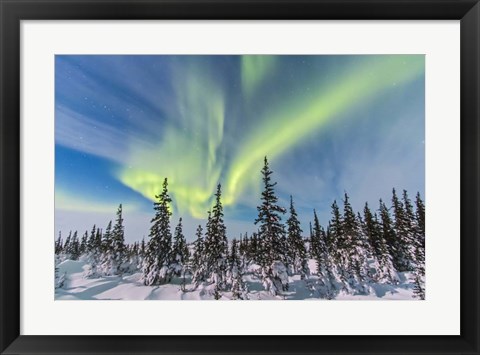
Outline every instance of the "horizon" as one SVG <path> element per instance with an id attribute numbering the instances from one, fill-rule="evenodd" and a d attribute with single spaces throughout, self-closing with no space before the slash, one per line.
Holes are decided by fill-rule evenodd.
<path id="1" fill-rule="evenodd" d="M 204 233 L 206 229 L 206 220 L 202 220 L 202 222 L 194 226 L 195 227 L 191 235 L 187 235 L 184 228 L 183 233 L 189 244 L 193 243 L 196 239 L 195 233 L 198 226 L 200 224 Z M 235 239 L 238 241 L 246 235 L 251 238 L 253 234 L 258 232 L 257 230 L 250 232 L 246 231 L 236 236 L 229 235 L 229 229 L 227 224 L 226 229 L 227 238 L 230 242 Z M 313 216 L 315 209 L 313 209 L 311 215 L 312 218 L 306 223 L 308 228 L 303 228 L 305 223 L 301 222 L 302 233 L 301 234 L 302 238 L 307 239 L 310 235 L 310 223 L 313 227 Z M 79 239 L 86 231 L 90 237 L 90 234 L 92 226 L 83 230 L 69 230 L 67 232 L 59 230 L 58 232 L 61 233 L 62 238 L 71 233 L 77 232 Z M 181 215 L 175 221 L 172 215 L 170 219 L 170 229 L 173 238 L 175 228 L 178 224 L 180 218 L 182 218 L 182 226 L 184 221 Z M 100 230 L 102 234 L 110 221 L 114 225 L 115 223 L 116 211 L 112 214 L 112 218 L 103 226 L 95 224 L 96 229 Z M 126 243 L 131 245 L 137 242 L 141 242 L 144 237 L 146 242 L 148 242 L 148 234 L 140 238 L 135 239 L 124 237 L 131 241 Z M 341 199 L 332 201 L 332 204 L 336 202 L 340 209 L 340 213 L 343 214 L 344 200 L 342 197 Z M 282 221 L 286 228 L 286 221 L 290 215 L 289 206 L 285 207 L 286 212 L 283 216 Z M 413 205 L 415 205 L 415 199 L 418 192 L 411 194 L 407 190 L 408 197 Z M 378 216 L 378 208 L 369 204 L 368 205 L 372 213 L 372 214 Z M 323 227 L 326 231 L 330 218 L 322 222 L 319 217 L 321 227 Z M 358 210 L 354 208 L 353 209 L 356 216 L 358 212 L 363 217 L 363 208 Z M 386 204 L 389 210 L 391 209 L 391 200 L 382 200 Z M 404 192 L 396 190 L 398 198 L 402 199 L 401 194 Z M 125 214 L 122 210 L 123 225 L 126 227 L 125 220 Z M 425 202 L 424 196 L 420 195 L 423 202 Z M 120 203 L 117 208 L 124 204 Z M 295 201 L 293 198 L 294 208 L 295 206 Z M 152 218 L 154 213 L 152 208 Z M 255 226 L 254 221 L 251 222 Z M 59 234 L 55 237 L 58 238 Z"/>

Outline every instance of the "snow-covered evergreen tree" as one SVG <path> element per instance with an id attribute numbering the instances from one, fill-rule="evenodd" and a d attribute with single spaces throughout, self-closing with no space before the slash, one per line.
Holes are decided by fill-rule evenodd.
<path id="1" fill-rule="evenodd" d="M 100 229 L 93 225 L 89 236 L 86 245 L 85 260 L 88 262 L 87 267 L 84 273 L 84 277 L 89 278 L 94 278 L 99 277 L 103 274 L 103 270 L 101 265 L 103 261 L 104 253 L 104 249 L 102 245 L 102 237 Z M 110 225 L 109 234 L 111 230 L 111 223 Z"/>
<path id="2" fill-rule="evenodd" d="M 290 196 L 290 215 L 287 221 L 287 250 L 286 248 L 287 256 L 287 267 L 292 274 L 299 273 L 304 277 L 308 274 L 307 253 L 304 241 L 302 237 L 303 232 L 301 228 L 297 213 L 295 209 L 292 196 Z"/>
<path id="3" fill-rule="evenodd" d="M 60 251 L 59 255 L 61 256 L 61 260 L 65 260 L 69 258 L 69 252 L 71 240 L 72 232 L 70 229 L 68 236 L 65 239 L 61 248 Z M 60 233 L 61 235 L 61 232 Z"/>
<path id="4" fill-rule="evenodd" d="M 312 240 L 316 239 L 315 238 L 313 231 L 312 223 L 310 221 L 309 224 L 309 228 L 308 247 L 308 256 L 313 259 L 315 259 L 314 250 L 314 249 L 312 246 Z"/>
<path id="5" fill-rule="evenodd" d="M 56 255 L 60 255 L 63 251 L 63 242 L 61 232 L 60 230 L 59 235 L 55 243 L 55 249 L 54 251 Z"/>
<path id="6" fill-rule="evenodd" d="M 102 275 L 108 276 L 112 275 L 117 271 L 112 269 L 112 265 L 114 265 L 114 253 L 113 249 L 112 228 L 112 221 L 109 221 L 101 240 L 100 245 L 101 253 L 99 270 Z M 97 234 L 94 235 L 92 244 L 94 249 L 92 250 L 95 254 L 98 247 L 98 241 Z M 92 237 L 94 231 L 92 228 Z"/>
<path id="7" fill-rule="evenodd" d="M 78 259 L 80 255 L 80 248 L 79 244 L 78 235 L 77 231 L 75 231 L 69 244 L 69 248 L 67 251 L 71 260 L 78 260 Z"/>
<path id="8" fill-rule="evenodd" d="M 241 299 L 239 300 L 244 300 L 248 299 L 248 288 L 245 282 L 243 281 L 242 274 L 238 272 L 238 273 L 234 274 L 232 284 L 232 299 L 234 300 Z"/>
<path id="9" fill-rule="evenodd" d="M 373 260 L 373 266 L 375 269 L 375 275 L 372 275 L 377 282 L 394 282 L 396 279 L 396 272 L 394 268 L 392 258 L 388 250 L 387 243 L 382 232 L 382 227 L 378 220 L 377 214 L 372 214 L 367 202 L 364 208 L 363 231 L 371 247 Z"/>
<path id="10" fill-rule="evenodd" d="M 139 251 L 141 256 L 144 257 L 146 249 L 145 238 L 144 236 L 141 241 Z"/>
<path id="11" fill-rule="evenodd" d="M 140 269 L 142 265 L 140 259 L 141 261 L 140 252 L 140 247 L 138 242 L 134 242 L 134 243 L 130 245 L 126 245 L 126 261 L 123 268 L 125 273 L 131 273 L 131 274 L 135 273 Z"/>
<path id="12" fill-rule="evenodd" d="M 97 245 L 96 232 L 96 226 L 94 223 L 92 230 L 91 230 L 89 238 L 87 242 L 87 253 L 90 255 L 97 252 L 101 252 L 104 250 L 100 247 L 102 246 Z"/>
<path id="13" fill-rule="evenodd" d="M 417 233 L 420 238 L 420 243 L 421 247 L 425 248 L 425 207 L 422 199 L 421 198 L 419 191 L 416 196 L 416 200 L 415 202 L 416 206 L 415 219 L 416 219 Z"/>
<path id="14" fill-rule="evenodd" d="M 397 240 L 395 231 L 393 226 L 393 222 L 389 210 L 381 198 L 379 201 L 379 211 L 382 233 L 382 235 L 387 245 L 388 252 L 392 258 L 395 267 L 395 262 L 394 257 L 396 254 L 397 247 L 396 244 L 396 240 Z"/>
<path id="15" fill-rule="evenodd" d="M 212 209 L 208 216 L 205 240 L 205 273 L 207 280 L 216 284 L 215 288 L 217 292 L 224 290 L 226 286 L 227 259 L 228 249 L 228 244 L 226 234 L 226 228 L 224 221 L 223 206 L 221 200 L 221 186 L 219 183 L 215 196 L 215 203 Z"/>
<path id="16" fill-rule="evenodd" d="M 327 245 L 332 262 L 332 267 L 336 280 L 340 281 L 344 284 L 348 284 L 348 280 L 349 276 L 347 272 L 348 270 L 348 257 L 347 253 L 348 247 L 348 242 L 343 229 L 343 216 L 335 199 L 331 207 L 331 219 L 329 223 L 326 235 Z"/>
<path id="17" fill-rule="evenodd" d="M 102 247 L 103 239 L 103 234 L 102 229 L 98 228 L 96 230 L 95 237 L 95 241 L 94 246 L 95 244 L 95 250 L 97 254 L 101 254 L 103 251 Z M 92 230 L 93 232 L 93 229 Z"/>
<path id="18" fill-rule="evenodd" d="M 317 272 L 321 286 L 320 296 L 331 299 L 336 290 L 336 280 L 334 266 L 331 255 L 330 255 L 328 246 L 326 233 L 320 223 L 315 209 L 314 212 L 314 221 L 312 231 L 312 257 L 316 262 L 317 268 Z"/>
<path id="19" fill-rule="evenodd" d="M 345 193 L 344 198 L 343 229 L 345 246 L 343 263 L 342 265 L 343 269 L 344 281 L 347 281 L 351 292 L 368 293 L 367 286 L 369 276 L 368 257 L 370 253 L 369 249 L 369 245 L 364 234 L 362 233 L 361 224 L 361 217 L 356 216 L 349 201 L 348 193 Z"/>
<path id="20" fill-rule="evenodd" d="M 175 229 L 173 245 L 170 258 L 171 262 L 171 271 L 173 275 L 177 276 L 181 276 L 186 267 L 188 263 L 189 257 L 189 252 L 186 240 L 183 234 L 182 218 L 180 218 L 178 224 Z"/>
<path id="21" fill-rule="evenodd" d="M 274 190 L 276 183 L 271 181 L 272 172 L 269 167 L 267 157 L 265 157 L 262 172 L 263 189 L 261 197 L 262 204 L 257 207 L 258 212 L 258 216 L 254 223 L 259 225 L 259 235 L 262 245 L 262 272 L 265 286 L 272 294 L 276 295 L 288 289 L 288 278 L 283 277 L 286 273 L 286 267 L 283 262 L 285 259 L 285 253 L 283 241 L 285 237 L 285 229 L 281 221 L 282 215 L 286 213 L 285 208 L 281 207 L 277 204 L 278 200 Z"/>
<path id="22" fill-rule="evenodd" d="M 112 246 L 114 258 L 114 264 L 111 265 L 111 270 L 114 270 L 113 274 L 120 274 L 125 271 L 126 255 L 126 248 L 125 244 L 123 220 L 122 211 L 122 204 L 120 204 L 117 211 L 115 224 L 113 228 L 112 235 Z"/>
<path id="23" fill-rule="evenodd" d="M 85 254 L 87 249 L 88 231 L 85 231 L 85 232 L 82 237 L 80 243 L 79 250 L 79 254 L 81 255 Z"/>
<path id="24" fill-rule="evenodd" d="M 344 234 L 343 229 L 343 220 L 336 200 L 335 199 L 331 207 L 331 213 L 332 217 L 329 223 L 328 234 L 327 242 L 330 247 L 330 250 L 332 254 L 335 265 L 340 265 L 342 262 L 342 253 L 346 246 Z"/>
<path id="25" fill-rule="evenodd" d="M 411 266 L 411 269 L 415 270 L 416 264 L 416 257 L 415 257 L 417 242 L 420 238 L 418 234 L 418 230 L 415 212 L 414 211 L 413 206 L 406 190 L 403 190 L 402 198 L 404 209 L 407 228 L 407 239 L 408 247 L 405 249 L 408 250 L 408 261 Z"/>
<path id="26" fill-rule="evenodd" d="M 249 260 L 249 240 L 248 235 L 246 232 L 243 237 L 240 235 L 239 253 L 242 266 L 242 268 L 247 268 Z"/>
<path id="27" fill-rule="evenodd" d="M 421 244 L 421 240 L 415 242 L 415 261 L 416 265 L 415 270 L 421 277 L 425 277 L 425 246 Z"/>
<path id="28" fill-rule="evenodd" d="M 59 269 L 59 265 L 61 260 L 59 255 L 55 255 L 54 276 L 54 285 L 55 289 L 60 288 L 62 288 L 64 286 L 66 279 L 66 273 L 60 274 Z"/>
<path id="29" fill-rule="evenodd" d="M 414 250 L 412 249 L 413 233 L 411 217 L 412 217 L 411 205 L 405 207 L 404 205 L 397 196 L 394 188 L 392 194 L 392 203 L 394 214 L 394 227 L 396 236 L 395 245 L 395 250 L 393 257 L 394 264 L 396 269 L 401 272 L 414 270 Z"/>
<path id="30" fill-rule="evenodd" d="M 229 264 L 228 281 L 231 287 L 232 299 L 247 299 L 248 290 L 245 283 L 243 279 L 244 272 L 240 258 L 238 244 L 236 239 L 233 239 L 232 242 L 231 251 L 229 257 Z"/>
<path id="31" fill-rule="evenodd" d="M 156 285 L 166 283 L 170 281 L 171 276 L 169 271 L 172 240 L 170 228 L 170 219 L 171 213 L 169 205 L 171 203 L 171 199 L 168 194 L 168 182 L 165 177 L 162 193 L 156 197 L 157 201 L 154 204 L 155 216 L 153 217 L 149 235 L 150 239 L 147 244 L 142 270 L 143 274 L 142 278 L 145 285 Z"/>
<path id="32" fill-rule="evenodd" d="M 194 243 L 194 250 L 191 265 L 192 263 L 193 275 L 192 281 L 197 287 L 200 282 L 205 281 L 205 269 L 203 268 L 204 262 L 204 256 L 205 252 L 204 247 L 203 230 L 201 225 L 198 225 L 196 232 L 196 239 Z"/>
<path id="33" fill-rule="evenodd" d="M 317 265 L 317 273 L 321 276 L 325 277 L 326 275 L 325 273 L 327 264 L 328 252 L 326 243 L 326 239 L 325 232 L 320 223 L 315 209 L 314 212 L 314 220 L 311 239 L 312 257 L 316 261 Z"/>
<path id="34" fill-rule="evenodd" d="M 250 241 L 249 240 L 247 251 L 249 260 L 253 263 L 256 264 L 261 264 L 260 259 L 261 261 L 261 257 L 260 244 L 258 238 L 258 234 L 254 232 L 251 236 Z"/>
<path id="35" fill-rule="evenodd" d="M 415 217 L 414 238 L 415 258 L 415 286 L 414 290 L 416 297 L 421 299 L 425 299 L 425 208 L 422 200 L 419 193 L 417 193 L 415 202 L 416 206 Z"/>
<path id="36" fill-rule="evenodd" d="M 421 276 L 417 273 L 414 280 L 414 298 L 417 298 L 421 300 L 425 300 L 425 292 L 424 281 Z"/>

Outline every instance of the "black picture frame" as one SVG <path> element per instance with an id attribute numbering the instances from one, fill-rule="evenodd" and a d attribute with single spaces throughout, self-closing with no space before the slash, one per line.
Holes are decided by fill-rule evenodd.
<path id="1" fill-rule="evenodd" d="M 0 277 L 0 350 L 2 354 L 181 354 L 294 354 L 399 353 L 479 354 L 479 225 L 479 162 L 480 38 L 480 6 L 476 0 L 268 0 L 97 0 L 0 0 L 1 39 L 0 44 L 1 73 L 0 126 L 0 197 L 0 248 L 1 252 Z M 20 136 L 20 21 L 27 20 L 40 20 L 197 19 L 221 19 L 226 20 L 249 19 L 336 19 L 395 20 L 400 19 L 443 20 L 452 19 L 461 20 L 461 335 L 457 336 L 191 336 L 30 336 L 20 335 L 20 178 L 21 141 Z"/>

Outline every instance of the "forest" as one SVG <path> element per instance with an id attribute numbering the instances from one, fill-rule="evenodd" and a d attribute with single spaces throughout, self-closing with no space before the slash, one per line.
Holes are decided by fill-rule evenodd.
<path id="1" fill-rule="evenodd" d="M 340 204 L 335 201 L 331 204 L 331 219 L 322 225 L 314 208 L 308 231 L 302 230 L 292 195 L 287 209 L 279 205 L 272 173 L 266 156 L 261 172 L 262 190 L 257 209 L 256 232 L 232 238 L 228 235 L 222 202 L 222 188 L 218 183 L 212 209 L 207 212 L 205 226 L 198 225 L 194 242 L 187 243 L 180 217 L 172 231 L 172 201 L 168 191 L 168 179 L 164 179 L 162 190 L 155 198 L 148 239 L 129 244 L 125 242 L 124 221 L 121 203 L 118 208 L 115 220 L 109 222 L 105 229 L 95 225 L 80 236 L 77 231 L 70 231 L 65 239 L 60 232 L 55 241 L 55 282 L 56 296 L 66 294 L 75 282 L 73 276 L 65 267 L 68 263 L 81 262 L 81 277 L 86 280 L 131 280 L 133 287 L 159 288 L 171 286 L 179 296 L 199 291 L 199 299 L 232 300 L 265 299 L 296 299 L 313 298 L 329 300 L 342 299 L 347 295 L 368 295 L 379 299 L 379 286 L 396 293 L 398 287 L 406 288 L 410 299 L 425 300 L 425 205 L 419 193 L 411 200 L 406 189 L 399 193 L 393 188 L 390 202 L 382 201 L 374 208 L 365 203 L 362 211 L 355 211 L 346 192 Z"/>

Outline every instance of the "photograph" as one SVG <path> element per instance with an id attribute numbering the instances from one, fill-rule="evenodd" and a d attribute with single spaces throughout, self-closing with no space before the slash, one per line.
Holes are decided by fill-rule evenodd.
<path id="1" fill-rule="evenodd" d="M 223 301 L 235 300 L 386 301 L 391 300 L 422 301 L 429 298 L 426 276 L 425 187 L 425 54 L 301 54 L 97 55 L 55 54 L 55 91 L 54 114 L 55 160 L 54 266 L 53 284 L 55 301 L 82 300 L 158 300 Z"/>

